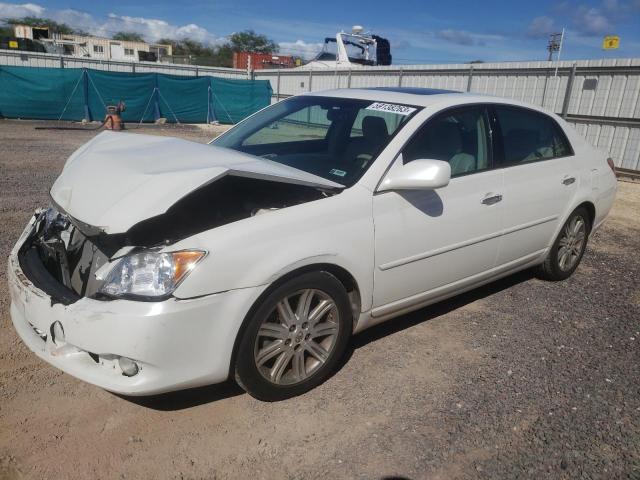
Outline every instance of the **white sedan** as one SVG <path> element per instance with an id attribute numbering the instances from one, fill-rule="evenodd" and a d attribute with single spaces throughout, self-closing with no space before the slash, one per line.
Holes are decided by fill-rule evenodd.
<path id="1" fill-rule="evenodd" d="M 323 382 L 336 369 L 353 333 L 532 266 L 544 279 L 563 280 L 577 269 L 589 237 L 602 224 L 614 201 L 616 184 L 612 160 L 588 145 L 564 120 L 537 107 L 510 100 L 438 90 L 411 88 L 375 88 L 326 91 L 293 97 L 257 112 L 206 146 L 173 138 L 104 132 L 72 154 L 51 190 L 52 206 L 35 214 L 8 258 L 12 322 L 24 342 L 42 359 L 70 374 L 111 391 L 129 395 L 147 395 L 236 379 L 251 395 L 264 400 L 277 400 L 300 394 Z"/>

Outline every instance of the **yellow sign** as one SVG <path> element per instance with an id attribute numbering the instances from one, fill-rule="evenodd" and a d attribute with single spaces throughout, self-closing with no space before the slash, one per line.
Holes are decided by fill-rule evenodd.
<path id="1" fill-rule="evenodd" d="M 602 48 L 606 50 L 613 49 L 619 49 L 620 39 L 618 36 L 606 36 L 603 41 Z"/>
<path id="2" fill-rule="evenodd" d="M 9 48 L 19 49 L 19 46 L 17 41 L 9 41 L 8 44 Z"/>

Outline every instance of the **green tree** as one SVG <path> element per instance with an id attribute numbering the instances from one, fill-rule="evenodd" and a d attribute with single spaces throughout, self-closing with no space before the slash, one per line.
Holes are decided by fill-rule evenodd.
<path id="1" fill-rule="evenodd" d="M 124 41 L 143 42 L 145 41 L 142 35 L 138 33 L 134 32 L 130 32 L 120 31 L 113 35 L 112 38 L 114 40 Z"/>
<path id="2" fill-rule="evenodd" d="M 215 50 L 211 47 L 206 46 L 200 42 L 194 40 L 188 39 L 175 40 L 166 38 L 162 38 L 156 43 L 163 44 L 168 44 L 172 46 L 174 56 L 175 55 L 200 56 L 212 56 L 215 54 Z"/>
<path id="3" fill-rule="evenodd" d="M 171 44 L 174 56 L 188 56 L 192 64 L 206 65 L 228 67 L 233 67 L 233 52 L 248 51 L 263 53 L 274 53 L 277 49 L 277 45 L 271 40 L 264 35 L 258 34 L 251 30 L 241 32 L 232 34 L 229 38 L 227 42 L 217 47 L 212 47 L 191 39 L 183 39 L 179 40 L 164 38 L 158 40 L 158 44 Z"/>
<path id="4" fill-rule="evenodd" d="M 270 54 L 278 50 L 277 44 L 266 36 L 261 34 L 258 34 L 252 30 L 245 30 L 245 31 L 234 33 L 229 37 L 229 42 L 232 52 L 254 52 Z"/>
<path id="5" fill-rule="evenodd" d="M 233 67 L 233 55 L 234 51 L 232 46 L 228 44 L 224 44 L 218 48 L 216 52 L 216 66 L 226 67 L 230 68 Z"/>
<path id="6" fill-rule="evenodd" d="M 14 36 L 14 32 L 12 27 L 5 25 L 1 25 L 0 23 L 0 37 L 12 37 Z"/>
<path id="7" fill-rule="evenodd" d="M 57 22 L 50 19 L 31 16 L 25 16 L 27 17 L 6 19 L 3 21 L 9 25 L 26 25 L 34 27 L 48 27 L 51 32 L 62 34 L 73 34 L 77 31 L 66 24 Z"/>

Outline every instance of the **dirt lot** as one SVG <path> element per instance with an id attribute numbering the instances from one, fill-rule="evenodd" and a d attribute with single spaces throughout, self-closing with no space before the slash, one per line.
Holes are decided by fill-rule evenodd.
<path id="1" fill-rule="evenodd" d="M 541 282 L 526 272 L 433 307 L 403 317 L 355 337 L 352 352 L 344 367 L 322 386 L 304 396 L 279 403 L 260 403 L 230 383 L 142 400 L 124 399 L 78 381 L 38 360 L 20 341 L 11 326 L 5 270 L 0 271 L 0 478 L 98 478 L 382 478 L 393 475 L 415 479 L 494 478 L 640 478 L 640 184 L 620 183 L 619 196 L 610 220 L 592 240 L 582 265 L 571 279 L 560 283 Z M 68 155 L 95 134 L 91 132 L 34 130 L 35 123 L 0 121 L 0 255 L 4 260 L 34 208 L 47 203 L 47 192 Z M 211 135 L 208 131 L 168 128 L 151 132 L 205 142 Z"/>

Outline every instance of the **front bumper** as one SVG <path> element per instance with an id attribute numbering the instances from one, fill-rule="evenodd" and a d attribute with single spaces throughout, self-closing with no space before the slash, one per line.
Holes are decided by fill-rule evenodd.
<path id="1" fill-rule="evenodd" d="M 10 314 L 15 328 L 26 345 L 42 359 L 67 373 L 87 382 L 123 395 L 148 395 L 221 382 L 228 378 L 233 347 L 240 326 L 250 307 L 262 292 L 264 287 L 234 290 L 193 299 L 170 299 L 159 302 L 140 302 L 128 300 L 96 300 L 84 297 L 68 305 L 59 303 L 29 280 L 19 265 L 18 250 L 32 229 L 29 225 L 12 251 L 8 263 L 8 280 L 11 298 Z M 132 359 L 140 366 L 138 374 L 131 377 L 124 376 L 117 362 L 120 356 Z M 64 332 L 64 339 L 54 338 L 53 325 L 59 321 Z"/>

